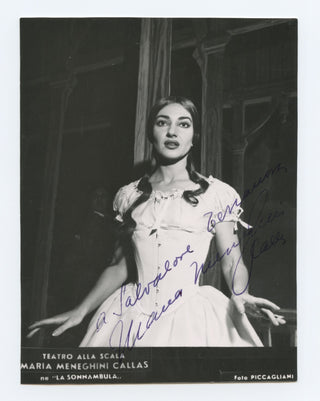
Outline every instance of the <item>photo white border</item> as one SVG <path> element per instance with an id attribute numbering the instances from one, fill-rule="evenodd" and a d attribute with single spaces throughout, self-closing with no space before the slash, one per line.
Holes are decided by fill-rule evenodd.
<path id="1" fill-rule="evenodd" d="M 318 132 L 318 97 L 320 93 L 319 66 L 320 30 L 319 6 L 316 0 L 269 0 L 262 4 L 256 0 L 209 1 L 197 0 L 190 4 L 185 0 L 138 1 L 78 0 L 34 1 L 12 0 L 2 5 L 0 29 L 0 75 L 1 83 L 0 98 L 1 148 L 0 163 L 1 205 L 0 209 L 1 223 L 0 243 L 1 247 L 1 333 L 0 342 L 1 346 L 0 375 L 1 395 L 4 400 L 57 400 L 82 400 L 102 398 L 116 400 L 172 399 L 179 400 L 203 399 L 236 400 L 316 400 L 318 396 L 318 352 L 320 345 L 320 327 L 317 308 L 320 303 L 318 285 L 320 281 L 317 254 L 320 218 L 318 203 L 320 197 L 317 159 L 320 142 Z M 299 52 L 298 77 L 298 268 L 298 383 L 273 383 L 142 385 L 76 385 L 60 386 L 20 385 L 20 210 L 19 143 L 20 139 L 19 80 L 20 57 L 19 52 L 19 17 L 108 17 L 112 16 L 137 17 L 159 16 L 174 17 L 298 18 L 298 48 Z"/>

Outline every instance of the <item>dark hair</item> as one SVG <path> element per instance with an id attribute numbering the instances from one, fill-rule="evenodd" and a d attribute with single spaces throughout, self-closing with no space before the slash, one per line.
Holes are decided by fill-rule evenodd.
<path id="1" fill-rule="evenodd" d="M 156 117 L 161 109 L 170 104 L 179 104 L 189 112 L 192 118 L 194 133 L 193 140 L 193 144 L 197 144 L 200 139 L 200 124 L 198 111 L 192 101 L 186 98 L 178 96 L 170 96 L 159 99 L 151 109 L 148 117 L 146 129 L 148 138 L 152 144 L 153 140 L 153 130 Z M 149 199 L 152 192 L 152 187 L 149 181 L 149 178 L 158 166 L 154 165 L 150 173 L 145 175 L 139 182 L 137 188 L 142 193 L 129 208 L 124 215 L 124 227 L 127 231 L 132 232 L 136 224 L 131 215 L 133 210 L 139 205 L 145 202 Z M 198 202 L 197 196 L 205 192 L 210 184 L 200 175 L 196 172 L 192 158 L 192 151 L 191 149 L 187 157 L 187 164 L 186 168 L 188 172 L 190 180 L 200 185 L 200 188 L 193 190 L 185 190 L 182 195 L 186 202 L 190 203 L 193 206 L 197 206 Z"/>

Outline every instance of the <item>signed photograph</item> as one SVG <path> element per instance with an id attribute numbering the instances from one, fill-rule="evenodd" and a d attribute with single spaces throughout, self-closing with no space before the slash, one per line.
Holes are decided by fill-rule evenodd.
<path id="1" fill-rule="evenodd" d="M 296 247 L 297 137 L 297 20 L 292 18 L 24 18 L 20 18 L 21 192 L 21 384 L 88 384 L 198 382 L 293 382 L 297 380 Z"/>

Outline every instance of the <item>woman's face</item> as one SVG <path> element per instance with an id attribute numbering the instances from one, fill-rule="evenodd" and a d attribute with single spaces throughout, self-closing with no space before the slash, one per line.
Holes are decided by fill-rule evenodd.
<path id="1" fill-rule="evenodd" d="M 192 145 L 192 141 L 194 133 L 192 117 L 190 113 L 181 105 L 177 103 L 172 103 L 162 108 L 156 116 L 153 128 L 153 144 L 155 152 L 160 156 L 167 159 L 180 159 L 188 153 Z"/>

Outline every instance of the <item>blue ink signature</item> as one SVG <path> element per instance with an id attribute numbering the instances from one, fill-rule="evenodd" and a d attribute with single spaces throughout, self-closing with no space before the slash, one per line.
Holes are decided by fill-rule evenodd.
<path id="1" fill-rule="evenodd" d="M 141 340 L 146 333 L 150 328 L 154 322 L 159 320 L 163 313 L 167 311 L 172 304 L 176 302 L 176 300 L 182 296 L 182 288 L 176 291 L 173 299 L 169 298 L 167 304 L 162 306 L 160 312 L 152 311 L 146 323 L 145 328 L 142 329 L 142 322 L 137 323 L 138 327 L 135 334 L 132 334 L 133 328 L 134 320 L 131 321 L 123 346 L 132 349 L 135 345 L 136 341 Z M 185 255 L 194 252 L 190 247 L 190 245 L 187 245 L 186 250 L 174 258 L 171 264 L 167 259 L 164 265 L 165 270 L 164 274 L 158 273 L 155 279 L 148 283 L 147 286 L 142 289 L 141 283 L 137 283 L 136 293 L 136 297 L 133 301 L 129 295 L 125 302 L 125 307 L 131 307 L 135 305 L 137 301 L 142 299 L 143 296 L 149 294 L 151 285 L 155 287 L 157 286 L 159 282 L 165 278 L 168 272 L 172 270 L 172 267 L 176 267 L 183 259 Z M 113 328 L 109 340 L 109 344 L 111 348 L 113 346 L 111 345 L 113 336 L 118 327 L 120 328 L 119 345 L 119 350 L 121 348 L 123 333 L 123 320 L 119 319 Z M 96 332 L 99 332 L 105 324 L 107 324 L 105 312 L 101 312 L 98 317 L 96 324 Z M 120 317 L 123 311 L 123 299 L 126 289 L 126 285 L 122 285 L 120 292 L 120 313 L 113 312 L 113 314 Z M 130 340 L 132 337 L 132 343 L 130 346 Z"/>
<path id="2" fill-rule="evenodd" d="M 254 263 L 260 256 L 278 244 L 282 245 L 286 245 L 286 240 L 281 232 L 278 231 L 270 236 L 270 238 L 261 240 L 257 235 L 261 229 L 272 223 L 284 215 L 284 210 L 274 210 L 268 214 L 264 215 L 266 205 L 269 198 L 269 194 L 267 190 L 263 189 L 256 198 L 254 204 L 254 208 L 251 210 L 250 217 L 256 213 L 256 218 L 253 218 L 253 228 L 250 230 L 244 233 L 243 240 L 238 240 L 238 242 L 233 242 L 233 244 L 222 253 L 217 252 L 214 261 L 209 260 L 206 264 L 202 263 L 200 267 L 196 261 L 192 262 L 190 266 L 195 268 L 195 274 L 194 283 L 196 283 L 201 273 L 205 274 L 210 269 L 214 268 L 218 262 L 221 262 L 226 255 L 230 255 L 235 248 L 242 247 L 242 253 L 236 262 L 232 279 L 232 292 L 236 295 L 241 295 L 247 290 L 252 274 Z M 235 280 L 239 265 L 242 261 L 243 255 L 249 249 L 250 262 L 248 272 L 248 280 L 244 289 L 239 292 L 235 292 Z M 232 210 L 236 203 L 235 203 L 227 209 L 232 211 Z M 256 211 L 255 209 L 258 205 L 262 206 Z M 221 219 L 225 218 L 225 215 L 221 215 Z"/>
<path id="3" fill-rule="evenodd" d="M 105 312 L 101 312 L 99 315 L 99 316 L 96 323 L 96 332 L 99 332 L 104 325 L 107 324 L 106 318 L 106 314 Z"/>
<path id="4" fill-rule="evenodd" d="M 113 329 L 109 338 L 109 346 L 113 348 L 119 348 L 119 350 L 125 348 L 131 350 L 135 346 L 136 342 L 141 340 L 153 324 L 161 318 L 162 314 L 166 312 L 182 295 L 182 289 L 178 289 L 175 294 L 173 299 L 169 299 L 167 304 L 162 306 L 160 312 L 152 311 L 148 318 L 146 322 L 145 327 L 142 327 L 142 321 L 137 322 L 137 328 L 135 331 L 133 327 L 134 323 L 133 318 L 131 321 L 123 342 L 124 321 L 120 318 L 113 328 Z M 119 343 L 116 347 L 112 343 L 113 337 L 116 332 L 116 336 L 117 342 L 119 339 Z M 117 330 L 120 330 L 119 334 Z"/>
<path id="5" fill-rule="evenodd" d="M 261 233 L 261 229 L 265 228 L 268 224 L 272 224 L 277 219 L 278 219 L 284 215 L 284 210 L 274 210 L 266 216 L 263 215 L 266 206 L 269 199 L 269 191 L 263 188 L 257 196 L 254 202 L 254 206 L 249 215 L 249 219 L 253 222 L 253 229 L 245 233 L 243 239 L 242 253 L 235 267 L 232 280 L 232 290 L 235 295 L 240 295 L 247 290 L 251 277 L 253 271 L 254 263 L 260 256 L 274 247 L 279 244 L 281 246 L 286 245 L 286 240 L 283 234 L 279 231 L 274 233 L 268 238 L 260 238 L 257 234 Z M 237 293 L 234 288 L 234 283 L 238 267 L 242 258 L 249 251 L 249 257 L 248 280 L 244 289 Z M 261 208 L 257 208 L 259 204 Z M 257 217 L 254 217 L 255 213 Z"/>
<path id="6" fill-rule="evenodd" d="M 263 176 L 259 177 L 256 182 L 254 182 L 251 188 L 245 189 L 244 193 L 242 197 L 242 201 L 245 199 L 255 191 L 264 181 L 268 179 L 274 175 L 282 172 L 287 173 L 287 167 L 285 166 L 280 162 L 273 167 L 267 170 L 266 171 Z"/>
<path id="7" fill-rule="evenodd" d="M 165 270 L 163 274 L 159 272 L 156 277 L 151 281 L 143 288 L 140 282 L 137 284 L 136 289 L 135 297 L 133 300 L 130 295 L 126 299 L 124 303 L 123 300 L 126 290 L 126 285 L 121 286 L 120 295 L 120 313 L 113 312 L 114 315 L 121 317 L 123 312 L 123 302 L 126 307 L 132 307 L 136 305 L 136 303 L 142 299 L 144 295 L 149 295 L 151 286 L 156 287 L 159 283 L 159 282 L 165 278 L 168 272 L 172 270 L 169 259 L 168 261 L 167 259 L 164 265 Z M 181 262 L 186 254 L 195 252 L 190 248 L 190 245 L 187 245 L 186 249 L 183 253 L 178 256 L 176 256 L 172 263 L 172 267 L 176 267 L 180 261 Z"/>
<path id="8" fill-rule="evenodd" d="M 204 216 L 209 215 L 208 223 L 207 226 L 207 230 L 208 232 L 212 232 L 218 222 L 223 222 L 228 214 L 232 216 L 233 210 L 236 206 L 236 210 L 240 210 L 237 208 L 241 205 L 241 201 L 237 199 L 235 199 L 235 200 L 231 206 L 227 205 L 225 210 L 224 212 L 220 211 L 217 214 L 218 221 L 212 218 L 213 212 L 208 212 L 203 215 Z"/>
<path id="9" fill-rule="evenodd" d="M 257 181 L 253 184 L 251 188 L 245 190 L 242 199 L 235 199 L 232 205 L 227 205 L 225 211 L 220 211 L 214 216 L 217 218 L 217 222 L 213 217 L 213 212 L 208 212 L 203 215 L 205 216 L 209 215 L 207 226 L 207 231 L 211 233 L 214 229 L 217 223 L 225 221 L 227 215 L 232 215 L 234 208 L 237 215 L 239 212 L 239 208 L 244 200 L 250 195 L 267 179 L 271 177 L 275 174 L 282 172 L 287 172 L 287 168 L 279 162 L 275 167 L 268 169 L 263 176 L 260 176 Z"/>
<path id="10" fill-rule="evenodd" d="M 214 268 L 217 263 L 222 261 L 223 257 L 226 255 L 230 255 L 233 249 L 239 246 L 240 242 L 235 243 L 234 241 L 232 245 L 229 249 L 228 247 L 225 252 L 224 252 L 220 255 L 218 251 L 216 254 L 216 258 L 212 261 L 208 261 L 205 267 L 204 263 L 202 263 L 199 268 L 198 264 L 199 263 L 195 261 L 191 263 L 190 267 L 194 266 L 195 267 L 195 271 L 194 284 L 196 284 L 198 280 L 201 273 L 205 274 L 210 269 Z"/>
<path id="11" fill-rule="evenodd" d="M 262 190 L 256 198 L 254 205 L 262 205 L 260 210 L 258 210 L 256 219 L 254 223 L 254 228 L 244 234 L 242 241 L 235 242 L 220 255 L 218 251 L 214 260 L 207 262 L 206 267 L 203 262 L 200 267 L 196 261 L 192 262 L 190 266 L 195 268 L 195 274 L 194 283 L 196 284 L 199 278 L 200 273 L 205 273 L 210 269 L 214 268 L 218 262 L 221 262 L 226 255 L 230 255 L 235 248 L 242 247 L 243 251 L 249 251 L 250 261 L 247 283 L 242 291 L 236 292 L 234 288 L 234 284 L 238 268 L 242 259 L 241 253 L 236 263 L 232 279 L 232 292 L 236 295 L 240 295 L 245 292 L 249 284 L 253 269 L 254 263 L 260 256 L 278 244 L 285 245 L 286 241 L 283 234 L 278 231 L 272 234 L 270 238 L 261 240 L 257 235 L 260 230 L 285 214 L 283 210 L 275 210 L 266 216 L 263 214 L 268 197 L 268 191 Z M 119 348 L 124 347 L 131 349 L 135 346 L 136 342 L 141 340 L 153 324 L 160 319 L 163 313 L 182 296 L 182 288 L 176 291 L 173 299 L 169 299 L 166 305 L 163 305 L 160 312 L 152 311 L 144 327 L 141 321 L 137 322 L 134 329 L 134 319 L 131 320 L 127 333 L 124 334 L 124 323 L 122 319 L 119 319 L 113 328 L 109 340 L 109 346 L 112 347 L 113 337 L 117 333 L 117 339 Z M 163 274 L 160 273 L 142 289 L 141 283 L 137 283 L 135 298 L 133 299 L 129 296 L 123 301 L 126 290 L 126 285 L 121 286 L 120 297 L 120 313 L 113 312 L 114 315 L 121 317 L 123 312 L 123 304 L 124 302 L 126 308 L 134 306 L 145 295 L 149 295 L 151 286 L 156 287 L 160 281 L 164 279 L 169 271 L 178 265 L 186 254 L 195 252 L 188 245 L 185 251 L 174 259 L 171 265 L 168 259 L 163 266 L 165 270 Z M 266 180 L 276 174 L 282 172 L 287 172 L 287 168 L 279 162 L 276 166 L 266 171 L 264 175 L 258 178 L 251 188 L 245 190 L 242 200 L 243 200 L 253 193 Z M 242 202 L 240 199 L 236 199 L 232 205 L 228 205 L 224 211 L 220 211 L 217 215 L 218 222 L 212 219 L 213 212 L 208 212 L 204 216 L 209 215 L 207 230 L 211 233 L 217 223 L 225 221 L 227 214 L 232 214 L 236 207 L 236 213 Z M 103 326 L 107 324 L 105 311 L 99 315 L 96 325 L 96 330 L 100 331 Z M 260 197 L 263 197 L 262 201 L 258 202 Z"/>

